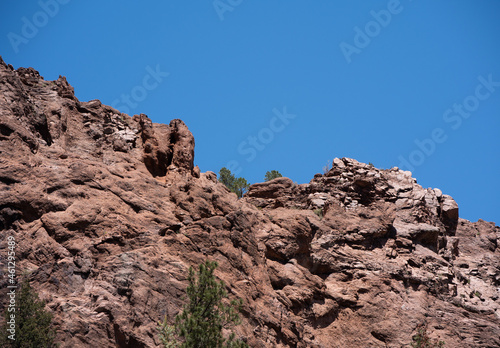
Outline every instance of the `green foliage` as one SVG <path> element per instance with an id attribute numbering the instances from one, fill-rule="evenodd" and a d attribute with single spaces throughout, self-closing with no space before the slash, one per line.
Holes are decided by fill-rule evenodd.
<path id="1" fill-rule="evenodd" d="M 235 180 L 234 188 L 231 190 L 236 193 L 238 197 L 240 199 L 247 190 L 250 185 L 244 178 L 240 177 Z"/>
<path id="2" fill-rule="evenodd" d="M 159 336 L 164 348 L 176 348 L 180 347 L 180 343 L 176 340 L 175 336 L 175 332 L 176 332 L 175 326 L 168 325 L 167 318 L 165 315 L 164 321 L 159 323 Z"/>
<path id="3" fill-rule="evenodd" d="M 275 170 L 271 170 L 273 171 L 267 171 L 265 175 L 265 180 L 266 182 L 279 177 L 282 177 L 282 174 Z"/>
<path id="4" fill-rule="evenodd" d="M 425 325 L 421 325 L 417 330 L 417 334 L 412 337 L 413 342 L 411 343 L 411 347 L 414 348 L 444 348 L 445 343 L 442 341 L 437 342 L 433 341 L 428 337 L 427 330 L 427 326 Z"/>
<path id="5" fill-rule="evenodd" d="M 241 177 L 237 178 L 233 175 L 229 169 L 223 167 L 219 172 L 219 182 L 223 183 L 230 191 L 236 193 L 240 199 L 246 191 L 250 185 L 245 179 Z"/>
<path id="6" fill-rule="evenodd" d="M 323 209 L 321 208 L 317 208 L 319 209 L 315 209 L 314 212 L 321 220 L 323 217 Z"/>
<path id="7" fill-rule="evenodd" d="M 51 327 L 52 313 L 45 311 L 45 303 L 39 299 L 38 295 L 31 287 L 29 282 L 26 279 L 16 291 L 16 299 L 15 311 L 9 312 L 7 307 L 5 313 L 5 317 L 6 321 L 5 326 L 1 328 L 0 339 L 0 346 L 5 347 L 40 348 L 48 348 L 59 347 L 54 343 L 56 331 Z M 10 315 L 15 313 L 15 340 L 9 339 L 9 336 L 13 333 L 7 331 L 7 322 L 11 320 Z"/>
<path id="8" fill-rule="evenodd" d="M 173 326 L 167 324 L 167 319 L 160 323 L 159 329 L 161 342 L 165 348 L 242 348 L 249 346 L 242 341 L 234 339 L 236 334 L 232 333 L 225 339 L 222 334 L 222 329 L 241 323 L 239 316 L 243 300 L 233 300 L 228 304 L 223 300 L 227 298 L 224 282 L 218 282 L 213 273 L 218 264 L 207 260 L 205 263 L 199 265 L 199 269 L 196 273 L 193 268 L 189 269 L 187 294 L 189 301 L 184 307 L 183 312 L 177 315 Z M 180 337 L 181 342 L 174 337 Z"/>
<path id="9" fill-rule="evenodd" d="M 236 180 L 234 175 L 232 174 L 230 170 L 224 167 L 219 171 L 219 176 L 218 181 L 222 183 L 227 187 L 230 189 L 234 184 L 235 179 Z"/>

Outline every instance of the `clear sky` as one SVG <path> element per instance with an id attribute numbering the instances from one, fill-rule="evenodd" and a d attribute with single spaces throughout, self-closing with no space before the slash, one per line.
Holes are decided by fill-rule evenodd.
<path id="1" fill-rule="evenodd" d="M 224 165 L 252 183 L 263 181 L 266 170 L 277 170 L 299 183 L 307 182 L 335 157 L 350 157 L 383 168 L 397 166 L 410 171 L 421 186 L 439 188 L 458 202 L 461 217 L 474 221 L 478 219 L 500 222 L 500 131 L 500 0 L 445 1 L 427 0 L 342 1 L 248 0 L 184 1 L 110 1 L 42 0 L 38 1 L 1 1 L 0 6 L 0 55 L 15 68 L 33 66 L 49 81 L 65 75 L 81 101 L 98 99 L 129 114 L 146 113 L 154 122 L 167 123 L 174 118 L 181 118 L 195 135 L 195 163 L 204 171 L 218 172 Z"/>

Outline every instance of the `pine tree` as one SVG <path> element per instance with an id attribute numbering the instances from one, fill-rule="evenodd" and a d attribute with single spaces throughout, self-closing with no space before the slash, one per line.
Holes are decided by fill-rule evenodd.
<path id="1" fill-rule="evenodd" d="M 10 313 L 6 307 L 5 314 L 6 322 L 11 320 L 10 315 L 15 313 L 15 335 L 7 331 L 7 327 L 3 327 L 0 337 L 0 343 L 2 347 L 37 348 L 51 348 L 59 346 L 54 343 L 55 337 L 55 331 L 51 326 L 52 314 L 45 310 L 45 303 L 39 299 L 38 294 L 32 289 L 28 280 L 24 280 L 21 285 L 15 299 L 16 300 L 15 311 Z M 11 339 L 15 336 L 15 340 Z"/>
<path id="2" fill-rule="evenodd" d="M 240 199 L 247 190 L 250 185 L 244 178 L 240 177 L 236 179 L 234 183 L 233 189 L 232 191 L 236 193 L 238 197 Z"/>
<path id="3" fill-rule="evenodd" d="M 168 325 L 166 318 L 160 325 L 160 338 L 165 348 L 238 348 L 249 347 L 243 341 L 235 339 L 235 334 L 231 333 L 227 339 L 223 337 L 221 329 L 240 324 L 239 312 L 242 305 L 241 299 L 231 301 L 228 305 L 222 300 L 228 297 L 223 280 L 218 283 L 213 273 L 218 264 L 207 260 L 205 263 L 199 265 L 199 269 L 196 273 L 192 267 L 189 270 L 187 294 L 189 301 L 184 307 L 183 312 L 176 316 L 174 326 Z M 175 336 L 179 337 L 183 342 L 176 341 Z"/>
<path id="4" fill-rule="evenodd" d="M 266 182 L 279 177 L 283 177 L 281 176 L 283 175 L 276 170 L 271 170 L 273 171 L 267 171 L 265 175 L 265 180 Z"/>
<path id="5" fill-rule="evenodd" d="M 237 178 L 233 175 L 229 169 L 223 167 L 219 172 L 219 182 L 223 183 L 230 191 L 236 193 L 240 199 L 246 191 L 250 185 L 245 179 L 241 177 Z"/>
<path id="6" fill-rule="evenodd" d="M 232 174 L 230 170 L 224 167 L 220 169 L 219 174 L 219 182 L 223 183 L 228 189 L 232 190 L 234 183 L 236 179 L 234 175 Z"/>

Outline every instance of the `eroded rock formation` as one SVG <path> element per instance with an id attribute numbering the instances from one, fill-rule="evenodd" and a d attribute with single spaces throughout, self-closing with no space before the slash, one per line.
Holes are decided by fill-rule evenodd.
<path id="1" fill-rule="evenodd" d="M 145 114 L 130 117 L 97 101 L 79 102 L 65 78 L 47 82 L 33 69 L 15 69 L 0 61 L 0 256 L 6 256 L 6 236 L 15 236 L 17 242 L 18 274 L 28 272 L 33 285 L 54 315 L 60 347 L 158 347 L 157 324 L 166 314 L 171 322 L 182 306 L 188 268 L 209 258 L 220 263 L 215 275 L 226 282 L 230 296 L 244 299 L 243 324 L 235 331 L 253 347 L 399 347 L 408 345 L 419 324 L 427 323 L 431 337 L 445 341 L 447 347 L 500 347 L 500 271 L 499 226 L 481 220 L 473 223 L 459 218 L 457 203 L 438 189 L 423 189 L 409 173 L 398 169 L 380 170 L 347 158 L 335 159 L 331 171 L 316 175 L 310 183 L 298 185 L 286 177 L 253 185 L 241 200 L 219 183 L 214 172 L 201 173 L 194 165 L 194 138 L 182 121 L 174 120 L 168 125 L 153 124 Z M 0 295 L 5 306 L 7 278 L 0 278 Z"/>

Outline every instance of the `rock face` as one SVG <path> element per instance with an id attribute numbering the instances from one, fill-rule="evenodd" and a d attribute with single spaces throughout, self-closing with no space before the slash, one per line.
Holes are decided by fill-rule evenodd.
<path id="1" fill-rule="evenodd" d="M 0 255 L 7 256 L 7 235 L 16 237 L 17 275 L 25 272 L 53 315 L 60 347 L 159 347 L 156 325 L 166 315 L 171 322 L 181 309 L 187 283 L 187 269 L 209 258 L 220 263 L 215 275 L 226 282 L 230 296 L 244 300 L 243 323 L 235 331 L 253 347 L 407 347 L 420 324 L 427 324 L 430 337 L 445 341 L 447 347 L 500 347 L 500 228 L 481 220 L 475 223 L 460 219 L 455 201 L 437 189 L 423 189 L 408 173 L 395 168 L 383 171 L 347 158 L 335 159 L 332 169 L 323 175 L 317 174 L 309 184 L 296 185 L 287 177 L 253 185 L 240 201 L 221 184 L 213 172 L 201 173 L 194 165 L 194 138 L 182 121 L 173 119 L 168 126 L 153 123 L 144 113 L 130 117 L 97 101 L 79 102 L 65 78 L 46 82 L 33 68 L 16 70 L 0 61 Z M 7 278 L 2 275 L 0 283 L 2 306 L 6 304 Z"/>

